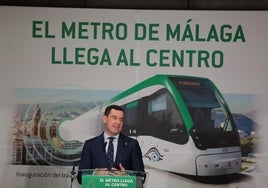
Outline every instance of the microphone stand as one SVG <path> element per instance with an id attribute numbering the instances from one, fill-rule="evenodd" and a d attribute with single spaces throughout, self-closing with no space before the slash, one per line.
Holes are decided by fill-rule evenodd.
<path id="1" fill-rule="evenodd" d="M 71 188 L 72 188 L 73 182 L 75 178 L 76 173 L 75 170 L 75 166 L 73 166 L 72 169 L 71 173 L 70 171 L 71 175 Z"/>

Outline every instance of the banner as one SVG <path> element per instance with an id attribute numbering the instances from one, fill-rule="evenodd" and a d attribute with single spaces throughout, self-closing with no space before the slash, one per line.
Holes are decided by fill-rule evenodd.
<path id="1" fill-rule="evenodd" d="M 139 140 L 148 177 L 145 187 L 216 187 L 263 187 L 267 181 L 266 162 L 267 158 L 266 133 L 267 115 L 266 100 L 268 72 L 266 56 L 268 45 L 266 20 L 268 16 L 267 11 L 187 11 L 143 10 L 90 9 L 20 7 L 1 6 L 0 11 L 0 46 L 1 60 L 0 79 L 1 93 L 0 98 L 1 142 L 0 175 L 2 187 L 46 187 L 52 185 L 56 187 L 71 186 L 72 170 L 74 166 L 76 171 L 84 141 L 102 133 L 101 117 L 103 108 L 110 103 L 117 103 L 129 109 L 125 126 L 129 135 Z M 201 141 L 196 138 L 200 127 L 210 124 L 206 121 L 197 121 L 190 108 L 202 108 L 202 118 L 210 118 L 215 130 L 225 129 L 224 133 L 215 132 L 207 137 L 203 135 Z M 191 88 L 203 87 L 209 85 L 210 94 L 188 93 Z M 154 116 L 158 123 L 168 128 L 167 136 L 149 119 L 149 115 Z M 134 125 L 139 127 L 131 128 L 131 124 L 139 119 L 145 124 Z M 72 187 L 81 187 L 75 179 Z M 175 121 L 179 122 L 185 128 L 179 129 Z M 169 117 L 170 128 L 164 119 Z M 170 92 L 164 96 L 161 89 Z M 146 104 L 148 108 L 140 108 L 142 104 Z M 179 118 L 173 116 L 177 110 Z M 172 105 L 168 97 L 175 101 Z M 224 109 L 217 118 L 220 109 Z M 215 94 L 215 99 L 208 98 Z M 156 127 L 149 128 L 149 123 Z M 241 146 L 238 148 L 238 138 Z M 182 89 L 189 86 L 189 90 Z"/>

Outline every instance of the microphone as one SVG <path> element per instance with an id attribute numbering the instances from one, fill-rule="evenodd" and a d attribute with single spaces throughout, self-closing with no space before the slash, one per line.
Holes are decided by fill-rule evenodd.
<path id="1" fill-rule="evenodd" d="M 71 175 L 71 188 L 72 188 L 73 180 L 74 182 L 76 172 L 75 171 L 75 164 L 72 168 Z"/>
<path id="2" fill-rule="evenodd" d="M 124 146 L 127 147 L 128 143 L 126 142 L 125 141 Z"/>

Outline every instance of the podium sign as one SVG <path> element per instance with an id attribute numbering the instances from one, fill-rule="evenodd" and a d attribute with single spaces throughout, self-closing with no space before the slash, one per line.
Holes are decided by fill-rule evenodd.
<path id="1" fill-rule="evenodd" d="M 137 187 L 136 182 L 136 176 L 118 176 L 94 175 L 86 174 L 82 176 L 82 188 L 123 188 L 121 187 L 128 188 L 135 188 Z"/>
<path id="2" fill-rule="evenodd" d="M 93 169 L 84 169 L 86 170 L 82 170 L 82 183 L 81 188 L 143 188 L 146 178 L 146 172 L 130 171 L 124 170 L 126 171 L 121 171 Z"/>

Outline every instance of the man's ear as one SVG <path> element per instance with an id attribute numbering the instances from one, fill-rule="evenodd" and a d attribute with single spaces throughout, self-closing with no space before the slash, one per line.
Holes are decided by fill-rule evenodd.
<path id="1" fill-rule="evenodd" d="M 107 117 L 105 114 L 102 119 L 104 124 L 106 123 Z"/>

